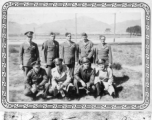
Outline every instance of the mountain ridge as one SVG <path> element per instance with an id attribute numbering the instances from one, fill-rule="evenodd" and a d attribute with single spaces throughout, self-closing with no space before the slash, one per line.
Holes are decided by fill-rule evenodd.
<path id="1" fill-rule="evenodd" d="M 59 20 L 57 21 L 40 24 L 41 25 L 34 23 L 26 24 L 22 24 L 12 21 L 8 21 L 8 33 L 11 34 L 23 34 L 27 31 L 34 31 L 36 35 L 37 34 L 48 34 L 52 31 L 53 32 L 57 32 L 61 34 L 63 34 L 66 32 L 76 33 L 75 32 L 76 28 L 75 23 L 75 19 L 66 19 L 64 20 Z M 99 34 L 104 33 L 113 34 L 114 24 L 108 24 L 90 17 L 82 16 L 77 18 L 77 33 L 80 34 L 80 33 L 85 32 L 89 34 Z M 126 20 L 128 21 L 120 22 L 116 23 L 116 34 L 125 34 L 126 32 L 127 27 L 129 27 L 137 25 L 141 26 L 141 20 Z M 105 31 L 108 27 L 110 30 L 111 31 Z"/>

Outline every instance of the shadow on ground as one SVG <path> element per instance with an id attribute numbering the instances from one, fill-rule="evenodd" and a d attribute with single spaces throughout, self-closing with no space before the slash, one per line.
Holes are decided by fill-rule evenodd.
<path id="1" fill-rule="evenodd" d="M 129 80 L 129 76 L 125 75 L 120 77 L 113 76 L 114 80 L 114 86 L 113 84 L 114 87 L 116 96 L 114 97 L 119 98 L 119 93 L 123 90 L 123 86 L 120 86 L 121 84 L 127 82 Z"/>

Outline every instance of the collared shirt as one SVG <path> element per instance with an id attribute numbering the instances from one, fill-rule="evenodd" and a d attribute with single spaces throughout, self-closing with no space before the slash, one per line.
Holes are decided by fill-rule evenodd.
<path id="1" fill-rule="evenodd" d="M 42 55 L 43 61 L 49 65 L 51 65 L 53 60 L 54 60 L 54 59 L 59 57 L 59 43 L 57 41 L 53 40 L 49 40 L 45 41 L 42 45 Z"/>
<path id="2" fill-rule="evenodd" d="M 59 72 L 56 66 L 54 69 L 53 67 L 52 72 L 52 85 L 55 86 L 59 83 L 61 83 L 66 86 L 71 82 L 71 77 L 69 69 L 66 65 L 63 65 L 62 68 L 63 69 Z"/>
<path id="3" fill-rule="evenodd" d="M 87 69 L 84 69 L 83 65 L 81 65 L 80 68 L 77 69 L 75 73 L 75 78 L 78 80 L 83 80 L 86 84 L 88 82 L 93 83 L 94 82 L 95 74 L 95 70 L 92 68 L 91 67 Z"/>
<path id="4" fill-rule="evenodd" d="M 37 44 L 33 42 L 31 42 L 31 45 L 26 42 L 24 42 L 20 47 L 20 53 L 19 51 L 20 60 L 20 64 L 24 65 L 22 66 L 27 66 L 32 67 L 31 64 L 33 62 L 37 60 L 39 60 L 39 52 Z"/>
<path id="5" fill-rule="evenodd" d="M 66 41 L 62 44 L 61 45 L 61 51 L 60 56 L 63 60 L 65 63 L 66 64 L 75 64 L 75 60 L 77 62 L 78 61 L 77 46 L 72 40 L 70 43 L 67 41 Z"/>
<path id="6" fill-rule="evenodd" d="M 32 69 L 28 72 L 25 82 L 26 84 L 32 86 L 33 84 L 37 84 L 38 85 L 42 82 L 46 82 L 44 83 L 48 82 L 46 71 L 42 68 L 41 67 L 38 73 L 36 73 L 34 69 Z"/>
<path id="7" fill-rule="evenodd" d="M 94 52 L 93 47 L 93 43 L 89 40 L 85 43 L 84 41 L 80 41 L 78 45 L 79 56 L 80 54 L 79 59 L 80 59 L 84 57 L 92 58 L 91 57 L 93 56 Z"/>

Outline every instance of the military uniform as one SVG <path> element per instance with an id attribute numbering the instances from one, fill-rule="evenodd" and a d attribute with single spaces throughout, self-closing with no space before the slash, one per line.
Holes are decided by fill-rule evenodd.
<path id="1" fill-rule="evenodd" d="M 57 41 L 53 40 L 48 40 L 44 42 L 42 46 L 42 54 L 43 52 L 42 56 L 43 54 L 42 58 L 43 56 L 43 61 L 49 66 L 54 66 L 53 59 L 54 61 L 54 59 L 59 57 L 59 43 Z"/>
<path id="2" fill-rule="evenodd" d="M 37 93 L 41 90 L 44 90 L 45 93 L 45 89 L 46 91 L 48 86 L 47 82 L 48 82 L 46 71 L 42 68 L 41 67 L 38 73 L 36 73 L 34 69 L 32 69 L 29 71 L 25 80 L 25 85 L 24 94 L 27 96 L 35 97 Z M 34 90 L 36 85 L 37 87 L 38 85 L 41 87 L 36 90 Z"/>
<path id="3" fill-rule="evenodd" d="M 93 43 L 89 40 L 85 43 L 84 41 L 80 41 L 78 45 L 79 59 L 80 60 L 84 57 L 88 57 L 89 58 L 91 63 L 93 63 L 93 54 L 94 56 Z"/>
<path id="4" fill-rule="evenodd" d="M 39 52 L 38 47 L 36 43 L 32 42 L 30 46 L 27 42 L 24 42 L 20 47 L 20 64 L 24 65 L 22 66 L 32 67 L 31 64 L 33 62 L 39 59 Z"/>
<path id="5" fill-rule="evenodd" d="M 78 60 L 77 47 L 75 43 L 71 41 L 71 43 L 68 43 L 67 41 L 65 42 L 61 45 L 61 54 L 60 55 L 63 60 L 64 63 L 69 67 L 71 76 L 74 76 L 74 72 L 75 62 L 78 62 Z"/>
<path id="6" fill-rule="evenodd" d="M 95 55 L 96 53 L 95 57 L 96 55 L 96 61 L 99 59 L 105 59 L 106 61 L 107 66 L 110 62 L 112 65 L 112 59 L 111 46 L 110 46 L 107 44 L 105 44 L 102 48 L 102 44 L 101 43 L 97 45 L 95 49 Z"/>
<path id="7" fill-rule="evenodd" d="M 113 76 L 111 68 L 107 67 L 103 70 L 99 70 L 97 67 L 96 71 L 96 75 L 94 83 L 97 87 L 97 94 L 100 95 L 100 94 L 103 90 L 108 91 L 109 94 L 112 95 L 112 93 L 115 93 L 115 90 L 113 86 Z M 107 79 L 106 81 L 104 80 Z"/>
<path id="8" fill-rule="evenodd" d="M 94 92 L 95 88 L 94 84 L 95 74 L 95 70 L 94 69 L 90 67 L 89 69 L 84 69 L 83 65 L 81 65 L 80 68 L 79 67 L 75 73 L 74 79 L 75 77 L 74 82 L 74 86 L 75 86 L 77 90 L 77 94 L 79 94 L 79 87 L 82 87 L 81 83 L 80 85 L 80 80 L 84 81 L 85 83 L 89 83 L 90 84 L 90 88 L 87 88 L 89 91 Z"/>
<path id="9" fill-rule="evenodd" d="M 49 92 L 50 94 L 55 96 L 59 93 L 61 93 L 62 97 L 65 97 L 65 93 L 64 91 L 68 92 L 69 87 L 72 86 L 73 86 L 71 82 L 71 77 L 69 69 L 66 65 L 63 65 L 61 71 L 59 72 L 56 66 L 54 69 L 53 67 L 52 72 L 52 85 L 50 89 L 49 88 Z M 58 88 L 62 85 L 64 86 L 63 89 L 59 90 Z"/>
<path id="10" fill-rule="evenodd" d="M 29 43 L 25 42 L 20 46 L 20 53 L 19 51 L 20 61 L 20 65 L 23 65 L 23 68 L 22 68 L 24 72 L 25 78 L 27 74 L 30 69 L 32 69 L 31 63 L 36 60 L 39 60 L 39 52 L 37 44 L 33 42 L 31 42 L 31 46 Z"/>
<path id="11" fill-rule="evenodd" d="M 33 36 L 34 32 L 30 31 L 26 32 L 24 35 L 28 36 L 27 37 L 28 42 L 24 42 L 20 47 L 20 53 L 19 51 L 20 60 L 20 67 L 24 72 L 25 76 L 25 78 L 27 74 L 30 69 L 32 68 L 31 63 L 36 60 L 39 60 L 39 53 L 37 44 L 33 42 L 32 41 Z"/>
<path id="12" fill-rule="evenodd" d="M 57 41 L 53 40 L 48 40 L 44 42 L 42 46 L 42 57 L 45 64 L 46 64 L 47 70 L 48 79 L 52 80 L 51 79 L 52 75 L 51 74 L 51 69 L 55 67 L 55 65 L 53 61 L 54 59 L 59 57 L 59 43 Z"/>

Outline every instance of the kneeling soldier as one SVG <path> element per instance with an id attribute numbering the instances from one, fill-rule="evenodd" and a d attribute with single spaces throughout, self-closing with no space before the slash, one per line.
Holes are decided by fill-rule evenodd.
<path id="1" fill-rule="evenodd" d="M 72 75 L 71 77 L 69 69 L 66 65 L 63 65 L 62 62 L 63 60 L 59 58 L 57 58 L 54 60 L 56 67 L 52 69 L 52 85 L 49 89 L 49 94 L 54 96 L 54 97 L 58 95 L 59 93 L 63 98 L 66 97 L 67 97 L 69 100 L 72 93 L 70 92 L 74 90 L 74 87 L 72 83 L 71 84 L 71 79 Z"/>
<path id="2" fill-rule="evenodd" d="M 95 78 L 95 71 L 92 67 L 91 69 L 91 64 L 89 59 L 86 57 L 85 56 L 82 60 L 82 65 L 79 67 L 75 73 L 74 80 L 74 87 L 75 85 L 77 92 L 78 97 L 79 95 L 79 88 L 81 87 L 85 89 L 87 94 L 92 93 L 94 94 L 95 92 L 94 80 Z"/>
<path id="3" fill-rule="evenodd" d="M 27 74 L 26 80 L 25 81 L 25 85 L 24 94 L 27 96 L 33 97 L 33 99 L 35 99 L 37 94 L 39 94 L 37 93 L 42 90 L 45 92 L 43 93 L 47 93 L 44 91 L 46 91 L 48 86 L 50 85 L 45 83 L 49 82 L 48 81 L 47 75 L 45 70 L 44 69 L 40 67 L 40 61 L 35 61 L 32 63 L 33 69 L 30 70 Z"/>
<path id="4" fill-rule="evenodd" d="M 98 63 L 98 67 L 96 71 L 96 75 L 97 75 L 95 78 L 94 84 L 96 85 L 97 91 L 97 96 L 101 95 L 104 91 L 108 91 L 108 92 L 111 96 L 115 97 L 115 90 L 113 86 L 113 74 L 111 68 L 110 69 L 107 65 L 106 67 L 106 60 L 104 59 L 100 59 L 96 62 Z"/>

